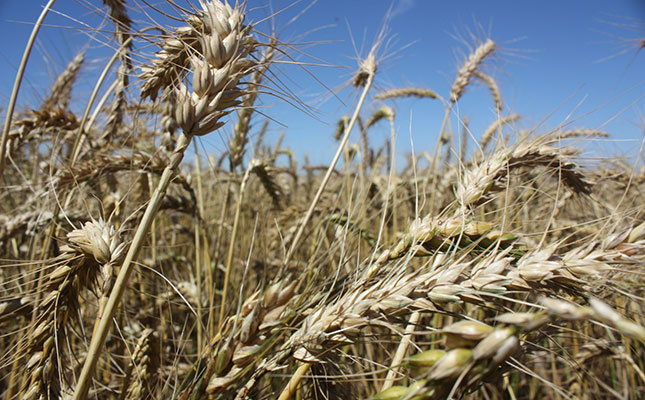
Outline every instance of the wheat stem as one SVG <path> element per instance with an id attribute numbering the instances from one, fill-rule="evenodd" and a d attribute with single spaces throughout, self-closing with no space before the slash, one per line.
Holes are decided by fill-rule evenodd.
<path id="1" fill-rule="evenodd" d="M 3 175 L 5 155 L 5 150 L 11 125 L 12 116 L 26 65 L 28 61 L 34 42 L 44 19 L 55 0 L 50 0 L 43 9 L 33 28 L 25 49 L 16 77 L 8 107 L 0 145 L 0 177 L 4 176 Z"/>
<path id="2" fill-rule="evenodd" d="M 193 142 L 195 154 L 195 173 L 198 185 L 198 203 L 193 226 L 194 233 L 195 257 L 195 283 L 197 287 L 197 293 L 198 303 L 196 308 L 198 321 L 197 328 L 197 348 L 202 349 L 203 340 L 202 311 L 202 262 L 201 257 L 202 251 L 200 243 L 201 241 L 201 218 L 203 207 L 203 200 L 201 197 L 201 166 L 198 149 L 197 142 Z"/>
<path id="3" fill-rule="evenodd" d="M 411 315 L 400 343 L 393 358 L 385 381 L 381 390 L 385 390 L 392 386 L 396 379 L 398 372 L 399 366 L 406 354 L 410 344 L 412 335 L 420 319 L 421 315 L 420 311 L 414 311 Z"/>
<path id="4" fill-rule="evenodd" d="M 106 305 L 104 315 L 101 319 L 96 332 L 92 337 L 86 358 L 73 395 L 73 400 L 81 400 L 85 399 L 104 343 L 121 299 L 124 293 L 134 266 L 134 262 L 137 257 L 171 180 L 184 155 L 184 151 L 190 143 L 191 137 L 182 133 L 178 140 L 176 149 L 167 166 L 164 170 L 160 180 L 145 211 L 142 219 L 136 231 L 131 245 L 126 255 Z"/>
<path id="5" fill-rule="evenodd" d="M 298 368 L 295 373 L 291 377 L 287 385 L 283 390 L 277 400 L 289 400 L 296 390 L 305 374 L 309 371 L 312 365 L 311 363 L 302 363 Z"/>
<path id="6" fill-rule="evenodd" d="M 289 249 L 286 255 L 277 279 L 281 278 L 292 257 L 303 234 L 304 230 L 312 215 L 332 174 L 337 163 L 341 156 L 349 138 L 350 133 L 358 117 L 360 111 L 363 105 L 373 81 L 374 74 L 370 72 L 360 98 L 356 107 L 335 154 L 334 158 L 329 166 L 317 192 L 312 201 L 309 208 L 296 233 Z"/>
<path id="7" fill-rule="evenodd" d="M 230 237 L 229 245 L 226 262 L 224 282 L 218 322 L 218 329 L 221 329 L 224 319 L 226 307 L 227 303 L 226 304 L 229 283 L 230 279 L 230 274 L 235 246 L 235 239 L 238 229 L 242 203 L 244 195 L 244 191 L 250 175 L 250 173 L 254 165 L 254 160 L 251 160 L 246 170 L 240 185 L 240 192 L 237 200 L 232 231 Z"/>

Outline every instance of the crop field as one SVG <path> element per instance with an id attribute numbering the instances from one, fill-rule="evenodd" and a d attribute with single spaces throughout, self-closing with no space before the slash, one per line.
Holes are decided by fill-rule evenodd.
<path id="1" fill-rule="evenodd" d="M 386 38 L 383 30 L 359 59 L 347 84 L 353 93 L 342 112 L 327 122 L 336 143 L 328 164 L 315 164 L 266 132 L 275 122 L 259 104 L 267 97 L 301 113 L 309 107 L 278 66 L 299 63 L 298 48 L 246 17 L 246 6 L 215 0 L 194 1 L 191 8 L 169 1 L 160 9 L 152 2 L 134 19 L 130 0 L 92 0 L 93 7 L 105 17 L 101 29 L 106 57 L 91 61 L 83 49 L 71 57 L 38 102 L 16 102 L 23 76 L 19 67 L 13 94 L 0 105 L 3 127 L 0 149 L 0 399 L 96 399 L 369 399 L 380 400 L 463 399 L 643 399 L 645 389 L 645 171 L 637 158 L 586 158 L 586 142 L 608 140 L 609 132 L 592 128 L 521 129 L 488 65 L 501 47 L 494 37 L 478 36 L 453 72 L 449 92 L 415 85 L 385 89 L 376 84 Z M 443 110 L 429 131 L 437 132 L 435 146 L 402 159 L 396 147 L 398 101 L 411 98 Z M 475 84 L 484 90 L 493 122 L 485 131 L 470 129 L 462 101 Z M 216 135 L 224 139 L 226 151 L 206 154 L 200 142 Z M 42 20 L 30 22 L 35 36 L 47 17 L 50 2 L 42 8 Z M 157 24 L 161 13 L 171 13 L 173 26 Z M 630 50 L 639 58 L 645 39 Z M 81 75 L 85 89 L 72 91 Z M 21 43 L 27 56 L 35 49 Z"/>

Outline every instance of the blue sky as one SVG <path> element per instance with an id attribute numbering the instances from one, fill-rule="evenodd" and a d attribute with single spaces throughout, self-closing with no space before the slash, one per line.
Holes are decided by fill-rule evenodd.
<path id="1" fill-rule="evenodd" d="M 248 0 L 249 21 L 259 21 L 280 9 L 275 21 L 282 41 L 294 43 L 293 56 L 302 63 L 325 63 L 331 66 L 309 66 L 306 71 L 299 67 L 283 65 L 275 73 L 300 99 L 315 109 L 313 117 L 271 98 L 264 98 L 260 110 L 276 121 L 270 128 L 269 142 L 285 131 L 285 144 L 301 155 L 306 152 L 313 163 L 328 164 L 336 146 L 331 136 L 337 119 L 352 112 L 358 91 L 342 87 L 355 70 L 357 57 L 365 55 L 382 26 L 387 11 L 391 9 L 387 27 L 387 44 L 382 46 L 375 91 L 407 86 L 429 87 L 446 98 L 459 66 L 477 38 L 488 36 L 498 43 L 499 52 L 484 67 L 484 71 L 495 77 L 500 86 L 507 113 L 518 113 L 523 116 L 516 127 L 544 132 L 564 124 L 569 128 L 603 129 L 613 135 L 611 140 L 596 141 L 584 146 L 591 156 L 638 155 L 645 126 L 645 51 L 638 52 L 639 39 L 645 38 L 645 0 L 496 1 L 336 0 L 302 1 L 286 9 L 292 2 Z M 88 48 L 88 62 L 75 92 L 81 107 L 110 54 L 102 44 L 110 39 L 108 25 L 105 32 L 93 32 L 91 28 L 99 27 L 101 19 L 94 7 L 103 4 L 98 0 L 57 0 L 53 12 L 47 18 L 28 66 L 19 101 L 21 105 L 37 104 L 56 75 L 81 48 Z M 0 48 L 0 106 L 5 110 L 21 54 L 31 29 L 45 1 L 38 0 L 0 1 L 0 34 L 6 42 Z M 412 142 L 416 152 L 432 151 L 443 113 L 440 103 L 427 100 L 400 100 L 389 104 L 397 111 L 398 148 L 401 155 L 410 151 Z M 471 86 L 455 110 L 453 125 L 459 116 L 468 115 L 475 138 L 495 119 L 491 98 L 483 85 Z M 220 133 L 203 138 L 202 145 L 207 151 L 218 154 L 226 147 Z M 389 133 L 384 123 L 371 133 L 375 144 L 381 144 Z M 137 27 L 146 26 L 145 17 L 141 12 L 132 11 Z M 372 101 L 363 109 L 366 116 L 381 105 Z M 271 27 L 269 22 L 261 22 L 257 30 L 268 32 Z M 152 11 L 151 16 L 163 23 L 171 22 Z M 139 0 L 127 0 L 128 4 L 136 8 L 143 5 Z M 302 13 L 294 23 L 289 20 Z"/>

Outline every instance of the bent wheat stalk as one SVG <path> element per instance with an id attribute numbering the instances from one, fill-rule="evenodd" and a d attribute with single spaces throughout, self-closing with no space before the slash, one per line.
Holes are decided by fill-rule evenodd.
<path id="1" fill-rule="evenodd" d="M 50 0 L 45 6 L 34 26 L 30 37 L 24 51 L 22 60 L 17 73 L 8 107 L 0 145 L 0 177 L 2 177 L 4 168 L 5 150 L 11 124 L 12 116 L 23 75 L 32 48 L 39 30 L 45 17 L 55 0 Z"/>

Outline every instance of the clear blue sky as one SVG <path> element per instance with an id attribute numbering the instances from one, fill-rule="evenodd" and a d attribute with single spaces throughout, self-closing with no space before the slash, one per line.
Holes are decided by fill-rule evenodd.
<path id="1" fill-rule="evenodd" d="M 304 0 L 278 14 L 275 22 L 283 41 L 301 44 L 295 47 L 311 57 L 291 52 L 299 61 L 316 63 L 318 59 L 336 67 L 308 67 L 308 73 L 295 66 L 281 66 L 277 76 L 305 102 L 317 109 L 315 118 L 268 98 L 263 101 L 262 111 L 283 125 L 273 124 L 269 141 L 285 130 L 285 144 L 299 154 L 308 153 L 313 163 L 327 164 L 333 154 L 335 143 L 331 137 L 335 122 L 344 114 L 350 113 L 358 94 L 357 90 L 340 89 L 356 69 L 356 57 L 366 54 L 391 6 L 392 12 L 388 24 L 389 44 L 382 49 L 375 91 L 406 86 L 428 87 L 447 97 L 457 70 L 473 41 L 470 35 L 489 36 L 498 43 L 500 50 L 484 69 L 499 82 L 507 112 L 520 113 L 523 117 L 516 126 L 544 132 L 567 122 L 569 128 L 602 129 L 612 134 L 612 139 L 585 146 L 594 155 L 638 155 L 645 127 L 645 51 L 637 52 L 641 38 L 645 38 L 645 0 L 493 1 L 435 1 L 321 0 L 313 4 Z M 102 21 L 94 7 L 103 5 L 99 0 L 58 0 L 47 19 L 31 58 L 19 100 L 22 105 L 37 104 L 56 75 L 81 48 L 89 47 L 87 64 L 75 93 L 84 100 L 110 54 L 100 45 L 110 39 L 107 25 L 104 33 L 91 32 Z M 21 54 L 31 29 L 45 1 L 37 0 L 0 0 L 0 35 L 5 42 L 0 48 L 0 106 L 5 110 Z M 397 111 L 398 147 L 401 154 L 409 152 L 412 138 L 416 152 L 432 151 L 443 112 L 439 103 L 427 100 L 404 100 L 390 103 Z M 456 111 L 470 118 L 473 134 L 477 137 L 495 118 L 489 93 L 480 84 L 469 88 Z M 274 11 L 281 10 L 293 2 L 248 0 L 249 21 L 259 21 Z M 208 151 L 219 154 L 224 148 L 222 138 L 214 134 L 201 141 Z M 388 134 L 385 124 L 373 132 L 374 143 L 381 143 Z M 145 17 L 141 12 L 132 12 L 137 27 L 146 27 Z M 366 115 L 379 107 L 374 101 L 363 110 Z M 126 0 L 134 9 L 144 5 L 139 0 Z M 258 30 L 268 32 L 271 26 L 266 22 L 258 25 Z M 161 22 L 168 21 L 152 11 L 151 15 Z M 304 11 L 296 21 L 288 24 L 292 17 Z M 327 88 L 338 90 L 337 99 Z"/>

